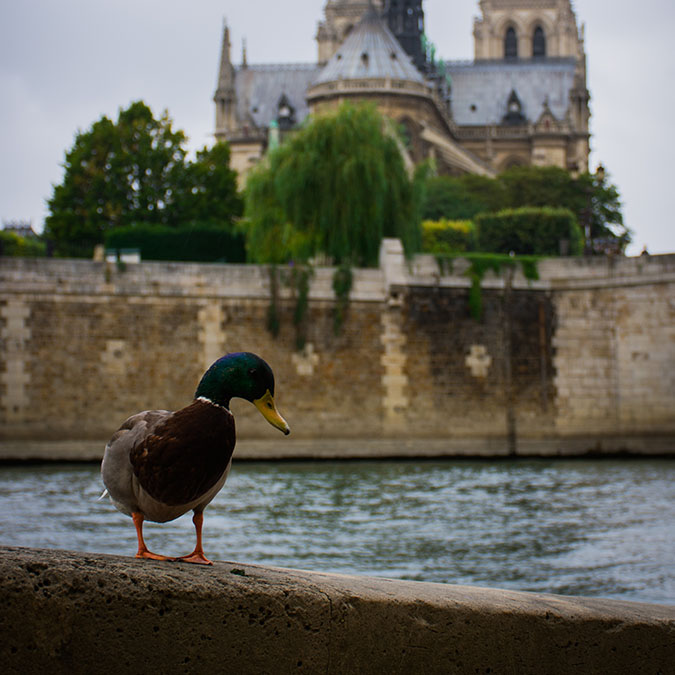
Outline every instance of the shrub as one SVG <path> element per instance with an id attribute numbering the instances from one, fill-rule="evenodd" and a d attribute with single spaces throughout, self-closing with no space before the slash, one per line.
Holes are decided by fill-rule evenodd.
<path id="1" fill-rule="evenodd" d="M 46 246 L 44 242 L 37 239 L 22 237 L 13 232 L 0 231 L 0 255 L 11 257 L 40 257 L 46 255 Z"/>
<path id="2" fill-rule="evenodd" d="M 192 223 L 174 227 L 145 224 L 140 224 L 127 227 L 117 228 L 108 232 L 105 239 L 106 248 L 115 249 L 140 249 L 141 259 L 152 260 L 210 262 L 244 262 L 246 258 L 244 236 L 233 232 L 221 225 L 213 223 Z"/>
<path id="3" fill-rule="evenodd" d="M 558 255 L 566 249 L 570 255 L 579 255 L 583 249 L 583 236 L 573 213 L 569 209 L 545 207 L 523 207 L 516 209 L 508 209 L 488 214 L 479 214 L 475 219 L 479 249 L 483 251 L 506 253 L 512 252 L 523 255 Z"/>
<path id="4" fill-rule="evenodd" d="M 437 255 L 446 255 L 454 253 L 472 251 L 475 247 L 475 228 L 472 222 L 468 220 L 426 220 L 422 222 L 422 245 L 423 251 Z"/>

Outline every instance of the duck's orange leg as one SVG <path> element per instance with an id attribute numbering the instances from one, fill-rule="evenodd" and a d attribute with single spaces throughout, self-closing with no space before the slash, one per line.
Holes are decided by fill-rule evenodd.
<path id="1" fill-rule="evenodd" d="M 177 558 L 175 560 L 192 563 L 210 565 L 214 563 L 206 558 L 202 546 L 202 535 L 203 513 L 202 511 L 195 511 L 192 519 L 196 532 L 196 545 L 194 550 L 191 554 Z"/>
<path id="2" fill-rule="evenodd" d="M 158 560 L 165 560 L 172 561 L 176 559 L 174 558 L 152 553 L 148 549 L 143 538 L 142 529 L 144 518 L 142 514 L 138 512 L 133 512 L 132 517 L 136 530 L 138 542 L 138 550 L 135 557 L 140 558 Z"/>

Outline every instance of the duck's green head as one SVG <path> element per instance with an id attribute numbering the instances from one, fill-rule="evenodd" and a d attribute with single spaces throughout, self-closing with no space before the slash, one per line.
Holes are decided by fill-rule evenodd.
<path id="1" fill-rule="evenodd" d="M 268 364 L 256 354 L 246 352 L 228 354 L 214 362 L 203 376 L 195 394 L 195 398 L 204 398 L 219 405 L 229 408 L 231 398 L 238 397 L 246 399 L 255 405 L 268 422 L 286 434 L 291 433 L 288 425 L 278 412 L 274 400 L 274 375 Z"/>

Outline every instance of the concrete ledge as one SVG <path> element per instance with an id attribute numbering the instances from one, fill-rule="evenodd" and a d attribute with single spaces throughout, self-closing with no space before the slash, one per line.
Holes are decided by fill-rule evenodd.
<path id="1" fill-rule="evenodd" d="M 450 459 L 457 458 L 496 459 L 509 457 L 506 437 L 474 438 L 375 438 L 365 439 L 343 438 L 326 438 L 316 439 L 290 438 L 281 443 L 277 440 L 244 438 L 237 441 L 235 460 L 270 461 L 297 460 L 412 459 Z M 528 458 L 620 457 L 675 457 L 675 433 L 603 437 L 575 436 L 552 438 L 518 438 L 516 457 Z M 80 462 L 101 461 L 107 439 L 95 440 L 0 440 L 0 462 L 47 462 L 51 461 Z"/>
<path id="2" fill-rule="evenodd" d="M 230 673 L 474 673 L 553 674 L 562 673 L 671 673 L 675 657 L 675 607 L 325 574 L 219 562 L 211 568 L 102 555 L 0 547 L 0 659 L 4 673 L 178 673 L 203 672 Z"/>

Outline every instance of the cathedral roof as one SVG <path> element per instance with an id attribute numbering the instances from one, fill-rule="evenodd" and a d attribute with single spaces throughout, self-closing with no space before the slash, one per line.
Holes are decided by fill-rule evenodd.
<path id="1" fill-rule="evenodd" d="M 454 62 L 446 62 L 446 68 L 452 80 L 452 115 L 457 125 L 464 126 L 500 124 L 506 113 L 509 96 L 513 90 L 522 104 L 522 112 L 528 121 L 534 122 L 540 117 L 546 100 L 556 119 L 563 119 L 568 108 L 570 92 L 574 85 L 575 60 L 566 58 L 537 60 Z"/>
<path id="2" fill-rule="evenodd" d="M 238 67 L 235 72 L 235 85 L 237 97 L 237 115 L 244 125 L 250 119 L 257 128 L 267 128 L 271 122 L 277 118 L 279 102 L 285 97 L 288 103 L 294 108 L 297 122 L 301 122 L 308 115 L 308 108 L 306 100 L 306 91 L 321 69 L 315 64 L 270 64 L 266 65 L 250 65 Z"/>
<path id="3" fill-rule="evenodd" d="M 507 104 L 511 92 L 515 91 L 522 105 L 523 115 L 533 123 L 540 117 L 546 99 L 555 118 L 562 119 L 567 111 L 570 91 L 574 85 L 575 64 L 573 59 L 545 59 L 511 62 L 502 61 L 446 62 L 447 71 L 452 80 L 452 116 L 459 126 L 499 124 L 507 112 Z M 284 95 L 295 110 L 296 119 L 299 124 L 308 114 L 306 92 L 312 85 L 323 81 L 329 64 L 323 69 L 315 64 L 275 64 L 240 66 L 235 69 L 235 84 L 237 95 L 237 113 L 240 120 L 250 120 L 257 128 L 266 128 L 278 115 L 278 104 Z M 421 74 L 418 81 L 423 82 Z M 417 73 L 408 60 L 408 64 Z"/>
<path id="4" fill-rule="evenodd" d="M 328 62 L 314 82 L 315 85 L 333 81 L 378 78 L 387 78 L 410 81 L 423 84 L 424 79 L 411 60 L 372 5 Z"/>

